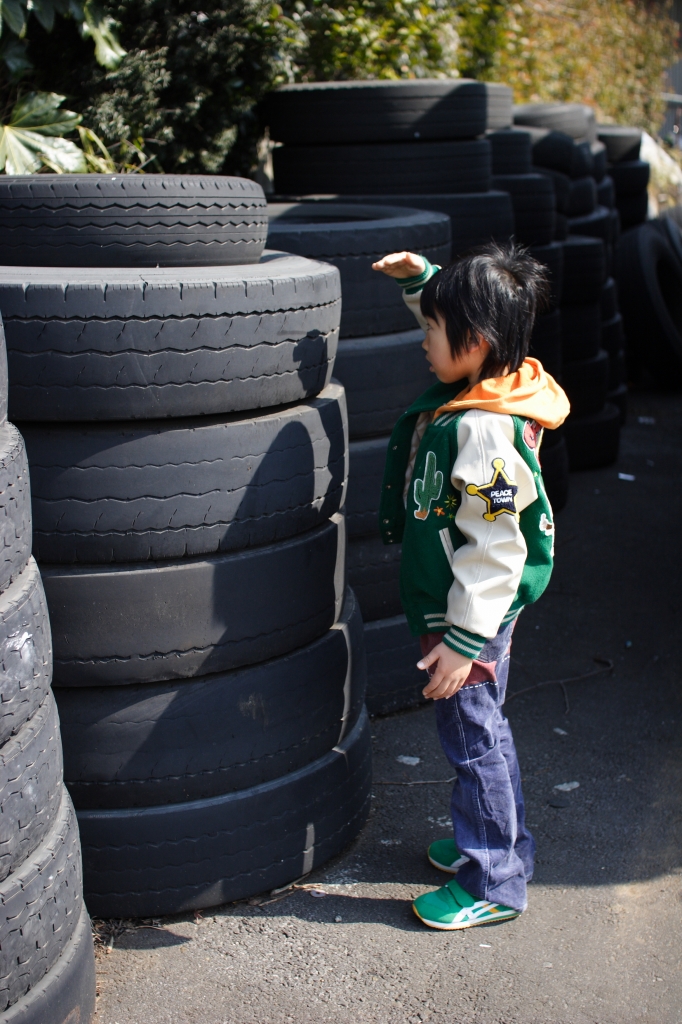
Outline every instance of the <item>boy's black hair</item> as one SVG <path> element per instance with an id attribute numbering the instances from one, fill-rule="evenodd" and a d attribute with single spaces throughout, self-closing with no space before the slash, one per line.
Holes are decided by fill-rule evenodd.
<path id="1" fill-rule="evenodd" d="M 545 268 L 515 243 L 503 245 L 492 243 L 476 249 L 443 268 L 428 281 L 421 294 L 420 304 L 422 315 L 435 320 L 438 312 L 443 319 L 453 356 L 465 352 L 470 338 L 480 334 L 491 345 L 490 352 L 482 368 L 480 379 L 502 376 L 518 369 L 527 355 L 536 312 L 545 306 L 549 291 Z"/>

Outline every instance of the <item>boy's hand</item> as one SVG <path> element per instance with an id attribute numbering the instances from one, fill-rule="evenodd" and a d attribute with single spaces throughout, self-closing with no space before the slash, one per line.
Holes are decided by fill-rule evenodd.
<path id="1" fill-rule="evenodd" d="M 422 692 L 424 696 L 433 700 L 448 698 L 454 695 L 465 683 L 470 673 L 472 661 L 441 642 L 427 655 L 416 664 L 421 671 L 438 662 L 429 682 Z"/>
<path id="2" fill-rule="evenodd" d="M 426 266 L 421 256 L 405 251 L 398 253 L 393 253 L 372 264 L 372 270 L 380 271 L 394 278 L 409 278 L 418 276 L 424 272 Z"/>

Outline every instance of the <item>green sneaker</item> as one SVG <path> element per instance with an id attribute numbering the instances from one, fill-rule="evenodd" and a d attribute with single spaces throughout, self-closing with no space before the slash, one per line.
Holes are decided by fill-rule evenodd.
<path id="1" fill-rule="evenodd" d="M 423 923 L 432 928 L 442 930 L 458 930 L 508 919 L 516 918 L 520 912 L 512 908 L 483 900 L 477 901 L 463 889 L 455 879 L 451 879 L 446 885 L 439 889 L 418 897 L 413 904 L 413 909 L 416 915 Z"/>
<path id="2" fill-rule="evenodd" d="M 440 870 L 450 873 L 455 874 L 463 865 L 469 861 L 469 858 L 461 854 L 452 839 L 446 839 L 433 842 L 428 848 L 427 855 L 431 864 Z"/>

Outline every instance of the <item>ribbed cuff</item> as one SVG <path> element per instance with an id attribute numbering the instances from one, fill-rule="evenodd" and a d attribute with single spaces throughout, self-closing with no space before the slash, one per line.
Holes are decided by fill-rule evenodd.
<path id="1" fill-rule="evenodd" d="M 425 265 L 424 271 L 419 275 L 414 277 L 401 279 L 397 277 L 396 281 L 407 294 L 414 294 L 420 291 L 430 278 L 441 269 L 439 265 L 432 265 L 426 257 L 422 256 L 421 257 Z"/>
<path id="2" fill-rule="evenodd" d="M 467 658 L 476 659 L 487 642 L 487 638 L 466 630 L 460 627 L 451 626 L 443 638 L 443 643 Z"/>

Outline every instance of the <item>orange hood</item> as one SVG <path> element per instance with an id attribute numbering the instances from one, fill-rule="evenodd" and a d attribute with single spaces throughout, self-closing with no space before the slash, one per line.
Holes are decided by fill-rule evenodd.
<path id="1" fill-rule="evenodd" d="M 472 386 L 468 386 L 449 402 L 437 409 L 434 417 L 445 412 L 453 412 L 475 408 L 508 415 L 514 415 L 534 420 L 547 429 L 555 429 L 563 423 L 570 411 L 570 404 L 564 391 L 544 369 L 539 361 L 528 357 L 518 370 L 506 376 L 486 379 Z"/>

